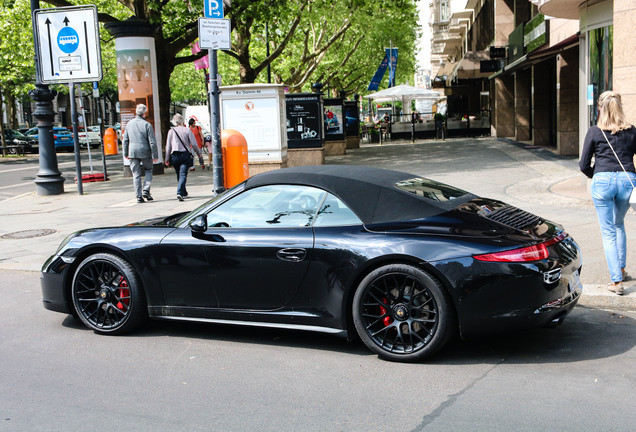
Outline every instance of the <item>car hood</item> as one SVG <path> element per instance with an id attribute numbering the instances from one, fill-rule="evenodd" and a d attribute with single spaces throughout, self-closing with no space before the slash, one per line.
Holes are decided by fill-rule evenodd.
<path id="1" fill-rule="evenodd" d="M 153 218 L 145 220 L 132 223 L 125 225 L 129 227 L 138 226 L 149 226 L 170 227 L 175 226 L 175 223 L 190 212 L 181 212 L 165 217 L 165 216 Z"/>

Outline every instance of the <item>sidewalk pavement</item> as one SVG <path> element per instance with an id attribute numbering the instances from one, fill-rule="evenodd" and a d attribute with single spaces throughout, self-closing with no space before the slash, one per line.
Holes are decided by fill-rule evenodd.
<path id="1" fill-rule="evenodd" d="M 604 289 L 609 277 L 603 253 L 596 214 L 588 192 L 586 179 L 578 170 L 576 158 L 558 156 L 549 151 L 510 140 L 487 137 L 483 138 L 455 138 L 444 141 L 431 140 L 390 142 L 383 145 L 362 145 L 360 149 L 348 150 L 346 155 L 326 157 L 326 163 L 366 165 L 399 170 L 432 178 L 470 191 L 479 195 L 501 200 L 562 224 L 579 244 L 583 252 L 583 269 L 581 275 L 584 289 L 579 305 L 620 310 L 636 310 L 636 282 L 625 282 L 626 295 L 618 296 Z M 195 208 L 212 197 L 212 171 L 198 168 L 187 176 L 189 197 L 183 202 L 176 200 L 176 178 L 171 167 L 162 175 L 154 175 L 151 193 L 155 201 L 138 204 L 134 196 L 131 178 L 123 178 L 123 170 L 109 170 L 109 181 L 83 184 L 84 195 L 79 195 L 72 179 L 66 179 L 64 194 L 55 196 L 38 196 L 32 192 L 1 201 L 0 252 L 0 270 L 16 270 L 37 271 L 67 235 L 80 229 L 120 225 Z M 628 256 L 636 256 L 636 214 L 631 209 L 626 218 L 628 241 Z M 636 276 L 636 266 L 630 268 L 629 262 L 628 268 Z"/>

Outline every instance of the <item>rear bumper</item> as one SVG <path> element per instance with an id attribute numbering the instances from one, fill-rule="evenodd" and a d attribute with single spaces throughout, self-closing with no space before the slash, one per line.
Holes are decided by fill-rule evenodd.
<path id="1" fill-rule="evenodd" d="M 481 262 L 474 260 L 468 260 L 463 264 L 471 268 L 467 277 L 450 281 L 454 286 L 452 293 L 458 312 L 462 337 L 505 332 L 553 325 L 560 323 L 578 302 L 582 293 L 582 288 L 579 277 L 582 265 L 581 254 L 577 245 L 570 237 L 558 244 L 550 247 L 550 259 L 521 263 Z"/>

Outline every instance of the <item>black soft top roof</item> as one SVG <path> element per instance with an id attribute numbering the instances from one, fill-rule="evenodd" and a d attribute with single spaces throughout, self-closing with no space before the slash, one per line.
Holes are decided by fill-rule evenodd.
<path id="1" fill-rule="evenodd" d="M 272 184 L 288 184 L 312 186 L 326 190 L 339 198 L 351 208 L 364 224 L 372 224 L 419 219 L 439 214 L 451 209 L 475 197 L 471 194 L 446 202 L 435 201 L 399 189 L 394 185 L 398 182 L 420 177 L 412 174 L 396 171 L 364 166 L 338 165 L 318 165 L 287 168 L 262 173 L 249 178 L 244 185 L 246 189 Z"/>

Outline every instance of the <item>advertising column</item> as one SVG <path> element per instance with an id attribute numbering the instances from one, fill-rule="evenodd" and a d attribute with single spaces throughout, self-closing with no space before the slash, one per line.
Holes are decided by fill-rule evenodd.
<path id="1" fill-rule="evenodd" d="M 125 131 L 126 124 L 135 117 L 135 109 L 138 104 L 143 104 L 147 106 L 148 112 L 146 119 L 153 127 L 157 141 L 159 159 L 154 166 L 154 173 L 163 173 L 163 146 L 160 119 L 156 56 L 154 38 L 150 37 L 150 27 L 145 22 L 137 23 L 122 22 L 105 26 L 115 39 L 118 91 L 119 98 L 122 136 Z M 125 167 L 124 174 L 130 177 L 129 161 L 122 155 Z"/>

